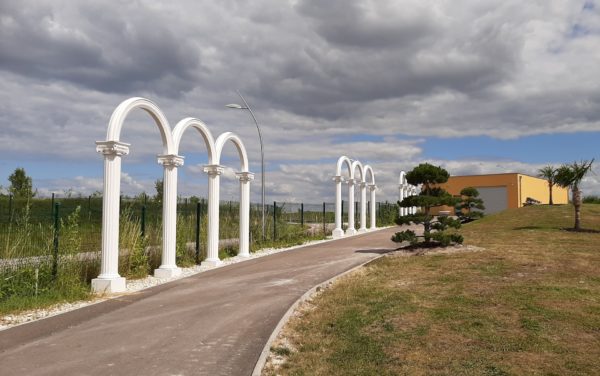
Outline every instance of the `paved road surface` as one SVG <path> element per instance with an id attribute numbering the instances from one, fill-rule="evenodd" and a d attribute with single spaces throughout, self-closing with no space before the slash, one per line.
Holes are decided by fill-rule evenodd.
<path id="1" fill-rule="evenodd" d="M 0 332 L 0 375 L 250 375 L 266 342 L 280 319 L 294 302 L 313 286 L 397 247 L 389 238 L 397 228 L 391 228 L 259 258 L 213 270 L 136 293 Z"/>

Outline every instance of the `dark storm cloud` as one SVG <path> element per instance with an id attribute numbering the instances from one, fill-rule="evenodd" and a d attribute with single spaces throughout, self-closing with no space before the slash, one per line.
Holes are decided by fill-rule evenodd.
<path id="1" fill-rule="evenodd" d="M 199 59 L 194 50 L 189 48 L 187 42 L 178 38 L 169 30 L 169 25 L 161 15 L 135 3 L 120 3 L 119 7 L 111 8 L 102 3 L 48 3 L 20 1 L 11 3 L 4 2 L 1 9 L 0 36 L 0 68 L 15 73 L 44 80 L 62 80 L 91 89 L 105 92 L 126 93 L 138 90 L 160 91 L 164 95 L 174 95 L 192 88 L 194 72 L 199 69 Z"/>

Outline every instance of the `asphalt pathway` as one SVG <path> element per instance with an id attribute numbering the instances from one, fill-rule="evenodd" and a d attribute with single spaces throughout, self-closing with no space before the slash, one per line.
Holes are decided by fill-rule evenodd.
<path id="1" fill-rule="evenodd" d="M 0 375 L 15 375 L 250 375 L 269 337 L 288 308 L 309 289 L 339 274 L 397 248 L 390 238 L 397 228 L 390 228 L 338 240 L 300 248 L 215 269 L 133 294 L 127 295 L 60 315 L 9 329 L 0 332 Z"/>

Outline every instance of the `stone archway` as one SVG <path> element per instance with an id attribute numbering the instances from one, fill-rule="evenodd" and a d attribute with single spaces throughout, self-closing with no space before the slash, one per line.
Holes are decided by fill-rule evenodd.
<path id="1" fill-rule="evenodd" d="M 166 278 L 178 275 L 182 272 L 176 264 L 176 234 L 178 171 L 178 167 L 182 166 L 184 162 L 183 156 L 176 159 L 163 158 L 165 168 L 164 185 L 165 183 L 163 206 L 163 217 L 175 218 L 167 224 L 163 224 L 163 248 L 161 266 L 153 272 L 156 278 Z M 209 164 L 211 164 L 215 156 L 215 142 L 211 132 L 205 124 L 201 120 L 189 117 L 179 121 L 173 130 L 172 136 L 173 140 L 175 154 L 178 154 L 180 145 L 183 135 L 188 128 L 192 127 L 198 131 L 205 143 L 207 150 Z M 209 193 L 208 199 L 210 203 L 211 198 Z"/>
<path id="2" fill-rule="evenodd" d="M 231 141 L 237 149 L 240 160 L 240 171 L 235 174 L 240 182 L 240 201 L 239 248 L 238 255 L 242 257 L 249 257 L 249 223 L 250 197 L 250 181 L 254 179 L 254 174 L 248 171 L 249 166 L 246 149 L 240 138 L 235 134 L 231 132 L 225 132 L 218 137 L 215 142 L 215 156 L 211 164 L 205 166 L 204 171 L 209 175 L 209 182 L 208 186 L 209 194 L 208 213 L 209 217 L 208 226 L 207 257 L 201 264 L 212 266 L 216 266 L 221 264 L 218 254 L 219 232 L 219 208 L 220 186 L 220 176 L 224 170 L 224 166 L 220 165 L 220 161 L 223 148 L 228 141 Z"/>
<path id="3" fill-rule="evenodd" d="M 352 160 L 345 156 L 343 156 L 338 159 L 336 166 L 336 174 L 333 178 L 336 185 L 335 208 L 335 228 L 332 233 L 334 239 L 342 237 L 346 235 L 353 235 L 357 233 L 363 233 L 367 231 L 366 210 L 366 194 L 367 186 L 370 190 L 371 200 L 371 222 L 370 229 L 376 229 L 375 218 L 375 190 L 376 190 L 374 173 L 372 168 L 368 165 L 363 166 L 361 162 L 357 160 Z M 348 208 L 348 228 L 345 233 L 342 229 L 341 187 L 344 178 L 342 175 L 342 168 L 346 165 L 348 172 L 348 177 L 346 181 L 348 185 L 348 199 L 349 203 Z M 360 202 L 360 227 L 358 231 L 355 229 L 354 216 L 354 206 L 355 194 L 354 187 L 359 184 L 361 201 Z M 371 173 L 371 183 L 367 184 L 366 180 L 367 172 Z M 360 173 L 360 179 L 357 179 L 355 175 L 357 169 Z"/>
<path id="4" fill-rule="evenodd" d="M 369 190 L 370 194 L 370 223 L 369 230 L 376 230 L 376 191 L 377 187 L 375 184 L 375 175 L 373 169 L 369 164 L 364 166 L 365 179 L 365 183 Z M 366 182 L 367 173 L 370 173 L 371 176 L 370 183 Z M 361 209 L 361 212 L 366 214 L 366 207 Z M 362 214 L 361 214 L 361 225 L 363 220 Z M 366 226 L 366 220 L 365 222 L 365 228 Z"/>
<path id="5" fill-rule="evenodd" d="M 338 160 L 336 166 L 336 173 L 333 179 L 335 183 L 336 187 L 335 196 L 335 228 L 332 233 L 332 236 L 334 239 L 344 237 L 344 232 L 342 228 L 341 188 L 342 183 L 344 179 L 342 175 L 342 168 L 346 165 L 348 173 L 348 181 L 350 182 L 353 176 L 351 170 L 352 166 L 352 162 L 349 158 L 345 156 L 341 156 Z"/>
<path id="6" fill-rule="evenodd" d="M 172 189 L 167 180 L 169 168 L 182 162 L 181 157 L 177 156 L 172 138 L 171 128 L 165 116 L 158 106 L 148 99 L 136 97 L 123 101 L 112 113 L 108 126 L 106 140 L 96 142 L 96 150 L 104 156 L 104 186 L 102 219 L 101 262 L 100 276 L 92 280 L 92 290 L 96 292 L 115 292 L 126 291 L 126 280 L 118 274 L 119 242 L 120 183 L 121 179 L 121 157 L 129 153 L 129 144 L 120 141 L 120 134 L 125 120 L 131 111 L 135 109 L 142 109 L 151 116 L 159 129 L 162 141 L 163 151 L 158 157 L 158 161 L 165 166 L 165 187 L 163 195 L 163 231 L 173 228 L 176 218 L 170 216 L 166 210 L 168 203 L 168 192 Z M 166 248 L 168 239 L 163 238 L 163 253 Z"/>

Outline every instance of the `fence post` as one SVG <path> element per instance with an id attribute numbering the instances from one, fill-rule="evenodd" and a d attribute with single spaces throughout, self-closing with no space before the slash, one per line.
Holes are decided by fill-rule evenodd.
<path id="1" fill-rule="evenodd" d="M 146 207 L 144 204 L 141 209 L 141 236 L 143 237 L 145 236 L 146 212 Z"/>
<path id="2" fill-rule="evenodd" d="M 322 217 L 323 227 L 323 235 L 326 236 L 326 204 L 327 203 L 323 202 L 323 206 L 322 213 L 323 213 Z"/>
<path id="3" fill-rule="evenodd" d="M 301 227 L 304 228 L 304 206 L 302 202 L 301 205 Z"/>
<path id="4" fill-rule="evenodd" d="M 273 207 L 273 239 L 275 242 L 276 238 L 276 232 L 277 214 L 277 208 L 276 203 L 274 200 Z"/>
<path id="5" fill-rule="evenodd" d="M 59 211 L 60 203 L 54 203 L 54 231 L 53 252 L 52 275 L 53 279 L 56 279 L 58 270 L 58 262 L 59 240 L 59 230 L 60 226 L 59 219 Z"/>
<path id="6" fill-rule="evenodd" d="M 55 193 L 52 193 L 51 198 L 51 215 L 53 215 L 54 211 L 55 195 Z"/>
<path id="7" fill-rule="evenodd" d="M 200 265 L 200 223 L 201 203 L 197 201 L 196 210 L 196 226 L 195 249 L 196 263 Z"/>

